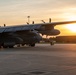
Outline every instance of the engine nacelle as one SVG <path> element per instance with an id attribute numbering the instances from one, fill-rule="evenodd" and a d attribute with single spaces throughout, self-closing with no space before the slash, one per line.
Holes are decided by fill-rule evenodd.
<path id="1" fill-rule="evenodd" d="M 54 30 L 48 30 L 40 32 L 44 35 L 59 35 L 60 33 L 60 31 L 56 29 L 52 29 Z"/>
<path id="2" fill-rule="evenodd" d="M 60 33 L 60 31 L 56 29 L 52 29 L 54 30 L 51 30 L 51 35 L 59 35 Z"/>

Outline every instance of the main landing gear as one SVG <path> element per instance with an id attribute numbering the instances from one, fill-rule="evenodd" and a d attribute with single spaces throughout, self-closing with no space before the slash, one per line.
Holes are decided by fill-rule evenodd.
<path id="1" fill-rule="evenodd" d="M 3 46 L 3 48 L 15 48 L 12 46 Z"/>
<path id="2" fill-rule="evenodd" d="M 32 44 L 26 44 L 27 46 L 34 47 L 35 47 L 35 43 L 30 43 Z M 25 46 L 25 44 L 18 44 L 17 47 L 20 47 Z"/>

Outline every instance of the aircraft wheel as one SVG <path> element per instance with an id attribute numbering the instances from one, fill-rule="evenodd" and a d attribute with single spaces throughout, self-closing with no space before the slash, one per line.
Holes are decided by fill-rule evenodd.
<path id="1" fill-rule="evenodd" d="M 8 46 L 3 46 L 3 48 L 8 48 Z"/>
<path id="2" fill-rule="evenodd" d="M 17 47 L 20 47 L 20 44 L 18 44 Z"/>
<path id="3" fill-rule="evenodd" d="M 1 44 L 0 47 L 1 49 Z"/>
<path id="4" fill-rule="evenodd" d="M 35 42 L 34 44 L 31 44 L 28 46 L 35 47 Z"/>
<path id="5" fill-rule="evenodd" d="M 15 48 L 13 46 L 9 46 L 9 48 Z"/>
<path id="6" fill-rule="evenodd" d="M 24 46 L 26 44 L 21 44 L 21 46 Z"/>
<path id="7" fill-rule="evenodd" d="M 50 42 L 51 45 L 54 45 L 54 42 Z"/>

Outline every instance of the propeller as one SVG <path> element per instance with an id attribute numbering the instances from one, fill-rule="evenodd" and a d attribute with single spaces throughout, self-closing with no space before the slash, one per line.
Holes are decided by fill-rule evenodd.
<path id="1" fill-rule="evenodd" d="M 51 23 L 51 18 L 49 18 L 49 23 Z M 44 23 L 47 23 L 43 20 L 40 20 Z"/>
<path id="2" fill-rule="evenodd" d="M 47 23 L 43 20 L 40 20 L 44 23 Z"/>

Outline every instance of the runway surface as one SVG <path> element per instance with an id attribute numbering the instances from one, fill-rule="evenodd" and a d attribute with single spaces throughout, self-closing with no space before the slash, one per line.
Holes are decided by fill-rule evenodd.
<path id="1" fill-rule="evenodd" d="M 48 45 L 50 44 L 37 44 L 36 47 L 26 47 L 28 46 L 24 47 L 11 49 L 0 49 L 0 75 L 76 75 L 76 44 L 56 44 L 53 46 Z"/>

